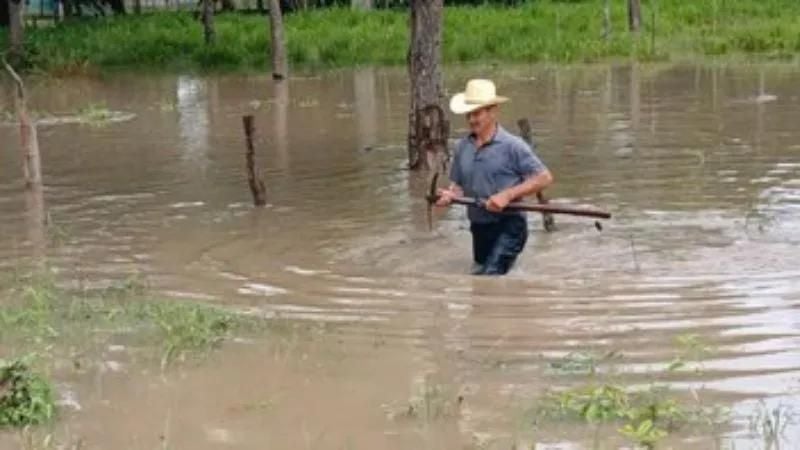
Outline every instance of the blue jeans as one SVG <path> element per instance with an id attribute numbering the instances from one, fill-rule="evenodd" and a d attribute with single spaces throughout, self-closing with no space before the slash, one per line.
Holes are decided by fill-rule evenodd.
<path id="1" fill-rule="evenodd" d="M 498 222 L 488 223 L 471 223 L 470 228 L 473 240 L 473 256 L 476 267 L 473 271 L 473 275 L 504 275 L 512 268 L 518 256 L 522 251 L 527 241 L 528 235 L 527 222 L 524 217 L 515 215 L 508 215 L 500 218 Z"/>

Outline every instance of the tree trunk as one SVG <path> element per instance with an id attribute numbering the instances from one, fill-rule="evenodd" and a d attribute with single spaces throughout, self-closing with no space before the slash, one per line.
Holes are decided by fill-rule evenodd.
<path id="1" fill-rule="evenodd" d="M 641 23 L 641 7 L 640 0 L 628 0 L 628 10 L 629 30 L 634 33 L 638 33 L 640 31 Z"/>
<path id="2" fill-rule="evenodd" d="M 71 0 L 63 0 L 63 5 L 64 13 L 65 17 L 74 17 L 79 15 L 79 10 L 75 1 Z"/>
<path id="3" fill-rule="evenodd" d="M 432 157 L 440 157 L 447 147 L 448 125 L 443 107 L 443 82 L 440 68 L 443 0 L 411 0 L 410 25 L 410 43 L 407 58 L 410 82 L 410 100 L 408 146 L 409 168 L 414 169 L 432 169 Z"/>
<path id="4" fill-rule="evenodd" d="M 281 9 L 279 0 L 270 0 L 270 17 L 271 49 L 272 71 L 273 79 L 279 80 L 284 79 L 287 75 L 287 64 L 284 39 L 283 34 L 283 25 Z"/>
<path id="5" fill-rule="evenodd" d="M 236 6 L 233 0 L 221 0 L 222 8 L 223 11 L 227 11 L 229 12 L 234 11 L 236 10 Z"/>
<path id="6" fill-rule="evenodd" d="M 142 5 L 141 0 L 134 0 L 134 13 L 138 15 L 142 13 Z"/>
<path id="7" fill-rule="evenodd" d="M 603 34 L 604 39 L 609 40 L 611 36 L 612 29 L 611 24 L 611 17 L 610 0 L 605 0 L 604 5 L 604 36 Z"/>
<path id="8" fill-rule="evenodd" d="M 109 0 L 109 3 L 115 15 L 125 15 L 126 13 L 125 5 L 124 0 Z"/>
<path id="9" fill-rule="evenodd" d="M 63 1 L 61 0 L 57 0 L 55 3 L 55 21 L 58 23 L 63 22 L 65 17 L 65 6 Z"/>
<path id="10" fill-rule="evenodd" d="M 651 0 L 651 9 L 652 13 L 651 20 L 651 54 L 655 56 L 656 50 L 655 51 L 656 40 L 656 28 L 657 22 L 656 24 L 657 14 L 657 0 Z"/>
<path id="11" fill-rule="evenodd" d="M 204 28 L 204 32 L 205 42 L 206 45 L 212 45 L 215 40 L 214 15 L 214 0 L 203 0 L 203 11 L 202 20 Z"/>
<path id="12" fill-rule="evenodd" d="M 8 0 L 9 16 L 9 55 L 13 64 L 18 63 L 22 58 L 24 54 L 24 10 L 25 4 L 24 0 Z"/>
<path id="13" fill-rule="evenodd" d="M 9 0 L 0 0 L 0 27 L 7 27 L 9 24 Z"/>

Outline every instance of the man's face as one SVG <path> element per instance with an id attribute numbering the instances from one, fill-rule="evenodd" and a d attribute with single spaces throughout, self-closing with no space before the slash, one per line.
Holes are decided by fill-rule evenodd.
<path id="1" fill-rule="evenodd" d="M 478 109 L 467 114 L 467 118 L 471 131 L 476 134 L 482 134 L 492 126 L 496 120 L 496 106 L 491 106 Z"/>

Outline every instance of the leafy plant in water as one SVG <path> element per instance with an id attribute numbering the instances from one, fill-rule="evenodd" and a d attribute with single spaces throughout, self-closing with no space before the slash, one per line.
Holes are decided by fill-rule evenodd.
<path id="1" fill-rule="evenodd" d="M 48 381 L 30 369 L 30 357 L 7 362 L 0 359 L 0 427 L 20 427 L 45 424 L 53 418 L 55 413 L 55 404 L 53 398 L 53 391 Z"/>
<path id="2" fill-rule="evenodd" d="M 559 360 L 553 361 L 548 364 L 548 370 L 557 374 L 562 375 L 568 374 L 573 375 L 581 374 L 588 375 L 595 375 L 600 365 L 620 356 L 616 351 L 611 351 L 601 355 L 591 352 L 580 351 L 578 352 L 571 352 Z"/>
<path id="3" fill-rule="evenodd" d="M 100 125 L 110 120 L 113 116 L 113 112 L 101 104 L 95 104 L 93 103 L 83 108 L 79 109 L 78 114 L 81 119 L 91 125 Z"/>
<path id="4" fill-rule="evenodd" d="M 673 372 L 685 367 L 691 362 L 697 362 L 693 369 L 698 372 L 703 369 L 699 362 L 708 356 L 712 350 L 710 346 L 702 340 L 701 336 L 694 334 L 682 334 L 677 337 L 675 341 L 679 349 L 679 353 L 672 361 L 667 368 L 667 371 Z"/>
<path id="5" fill-rule="evenodd" d="M 629 423 L 619 430 L 621 434 L 647 448 L 651 448 L 660 440 L 667 436 L 668 432 L 654 425 L 653 421 L 648 419 L 641 422 L 637 426 L 632 423 Z"/>
<path id="6" fill-rule="evenodd" d="M 592 423 L 625 422 L 618 432 L 644 446 L 650 446 L 666 436 L 673 429 L 688 418 L 687 409 L 674 400 L 668 397 L 668 392 L 655 386 L 643 392 L 630 392 L 614 384 L 589 384 L 567 390 L 557 394 L 553 394 L 546 400 L 540 413 L 553 417 L 570 418 Z"/>
<path id="7" fill-rule="evenodd" d="M 562 361 L 550 364 L 550 368 L 561 373 L 581 373 L 592 377 L 592 382 L 560 392 L 548 394 L 540 405 L 538 415 L 542 417 L 575 419 L 589 423 L 618 422 L 622 424 L 618 431 L 623 435 L 644 447 L 651 448 L 679 426 L 692 422 L 700 422 L 717 425 L 723 415 L 718 407 L 711 410 L 702 407 L 692 408 L 677 401 L 666 387 L 658 385 L 654 379 L 649 388 L 642 391 L 629 391 L 617 384 L 596 380 L 598 361 L 604 361 L 617 356 L 616 352 L 610 352 L 599 359 L 589 352 L 569 353 Z M 692 362 L 699 362 L 694 370 L 701 371 L 700 361 L 711 353 L 711 348 L 696 334 L 686 334 L 677 337 L 678 354 L 667 368 L 666 372 L 673 372 Z"/>
<path id="8" fill-rule="evenodd" d="M 629 408 L 629 399 L 627 393 L 617 386 L 611 385 L 588 385 L 563 392 L 557 396 L 558 409 L 562 415 L 569 417 L 577 417 L 591 423 L 603 422 L 620 419 L 624 419 Z"/>

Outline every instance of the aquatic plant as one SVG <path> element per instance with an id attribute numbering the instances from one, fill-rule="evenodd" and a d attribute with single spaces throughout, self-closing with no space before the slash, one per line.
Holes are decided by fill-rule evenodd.
<path id="1" fill-rule="evenodd" d="M 53 418 L 56 410 L 52 388 L 47 380 L 31 368 L 31 356 L 10 361 L 0 360 L 0 427 L 21 427 L 45 424 Z"/>
<path id="2" fill-rule="evenodd" d="M 103 124 L 113 117 L 114 113 L 104 106 L 106 105 L 92 103 L 78 110 L 78 117 L 84 122 L 95 126 Z"/>
<path id="3" fill-rule="evenodd" d="M 613 351 L 600 356 L 590 352 L 573 352 L 556 361 L 549 363 L 550 368 L 560 375 L 585 375 L 589 380 L 566 389 L 547 391 L 528 414 L 536 424 L 548 420 L 564 420 L 584 422 L 588 424 L 614 423 L 619 425 L 617 432 L 644 448 L 653 448 L 658 442 L 683 426 L 694 424 L 715 426 L 727 419 L 728 410 L 720 407 L 709 407 L 700 403 L 697 392 L 692 392 L 697 402 L 682 401 L 681 396 L 666 385 L 658 381 L 661 375 L 669 374 L 688 367 L 697 371 L 703 370 L 701 360 L 711 353 L 711 346 L 697 334 L 683 334 L 675 337 L 676 355 L 663 371 L 654 375 L 653 379 L 645 389 L 630 389 L 613 376 L 617 373 L 612 367 L 602 374 L 598 369 L 600 362 L 610 364 L 621 358 L 621 354 Z"/>
<path id="4" fill-rule="evenodd" d="M 596 375 L 600 366 L 611 362 L 621 357 L 619 353 L 613 350 L 602 354 L 598 354 L 590 351 L 580 351 L 572 352 L 557 360 L 551 361 L 547 364 L 547 372 L 550 372 L 561 375 Z"/>

